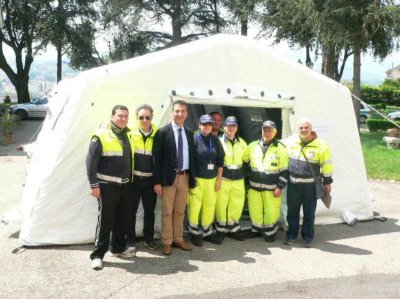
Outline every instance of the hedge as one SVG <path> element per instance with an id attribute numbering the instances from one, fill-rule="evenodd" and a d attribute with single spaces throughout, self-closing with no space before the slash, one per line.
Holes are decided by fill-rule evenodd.
<path id="1" fill-rule="evenodd" d="M 362 86 L 361 89 L 362 96 L 362 100 L 369 104 L 380 104 L 400 106 L 400 89 L 396 89 L 391 87 L 382 86 L 378 87 L 368 86 Z"/>
<path id="2" fill-rule="evenodd" d="M 388 129 L 395 128 L 396 126 L 392 123 L 389 121 L 382 119 L 367 119 L 366 123 L 369 130 L 370 131 L 385 131 Z M 400 125 L 400 121 L 395 122 L 399 125 Z"/>

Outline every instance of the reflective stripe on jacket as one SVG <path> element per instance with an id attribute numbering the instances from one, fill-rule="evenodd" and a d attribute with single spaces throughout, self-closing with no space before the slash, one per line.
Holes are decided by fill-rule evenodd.
<path id="1" fill-rule="evenodd" d="M 292 136 L 285 140 L 288 150 L 290 158 L 289 167 L 290 177 L 291 183 L 312 183 L 315 181 L 308 163 L 303 154 L 304 152 L 313 169 L 314 173 L 318 177 L 322 176 L 324 184 L 328 184 L 332 183 L 333 166 L 330 149 L 325 141 L 317 137 L 314 132 L 315 138 L 308 143 L 303 144 L 297 134 Z M 303 147 L 303 152 L 301 150 Z"/>
<path id="2" fill-rule="evenodd" d="M 152 125 L 152 133 L 144 139 L 144 137 L 140 131 L 138 127 L 133 129 L 130 134 L 134 144 L 135 145 L 134 150 L 134 167 L 133 174 L 137 176 L 146 177 L 151 177 L 153 174 L 153 168 L 152 153 L 153 143 L 154 137 L 157 131 L 157 127 L 154 125 Z"/>
<path id="3" fill-rule="evenodd" d="M 245 174 L 243 167 L 243 157 L 246 150 L 247 146 L 246 142 L 241 138 L 236 138 L 234 144 L 229 140 L 225 134 L 219 138 L 225 153 L 224 159 L 223 172 L 223 177 L 227 179 L 235 180 L 244 178 Z"/>
<path id="4" fill-rule="evenodd" d="M 98 137 L 102 145 L 102 155 L 99 162 L 97 170 L 97 177 L 101 180 L 106 182 L 121 183 L 125 183 L 129 177 L 125 177 L 124 173 L 125 173 L 127 169 L 125 164 L 127 159 L 123 154 L 123 147 L 121 142 L 111 129 L 111 126 L 108 126 L 99 130 L 93 135 Z M 131 170 L 133 169 L 134 163 L 133 165 L 134 144 L 132 139 L 129 133 L 127 133 L 127 139 L 129 142 L 131 150 L 131 155 L 130 160 L 132 161 Z"/>
<path id="5" fill-rule="evenodd" d="M 251 169 L 249 178 L 250 188 L 258 191 L 273 190 L 277 187 L 282 188 L 286 186 L 288 179 L 288 166 L 289 158 L 285 147 L 282 143 L 275 139 L 274 139 L 263 154 L 263 141 L 261 140 L 252 142 L 248 147 L 243 158 L 245 162 L 249 161 Z"/>

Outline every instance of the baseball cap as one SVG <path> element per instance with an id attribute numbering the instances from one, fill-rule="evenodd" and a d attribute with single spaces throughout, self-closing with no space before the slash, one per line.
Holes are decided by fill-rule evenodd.
<path id="1" fill-rule="evenodd" d="M 203 124 L 206 123 L 214 123 L 214 121 L 212 117 L 210 115 L 206 114 L 205 115 L 201 115 L 199 121 L 199 123 Z"/>
<path id="2" fill-rule="evenodd" d="M 262 125 L 262 128 L 268 127 L 271 128 L 276 128 L 276 126 L 275 122 L 274 122 L 270 120 L 266 120 L 268 121 L 264 121 Z"/>
<path id="3" fill-rule="evenodd" d="M 235 116 L 230 116 L 226 118 L 225 121 L 225 125 L 238 125 L 238 122 Z"/>

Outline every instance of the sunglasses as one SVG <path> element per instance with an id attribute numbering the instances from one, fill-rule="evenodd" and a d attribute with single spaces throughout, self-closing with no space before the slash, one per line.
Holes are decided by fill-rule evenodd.
<path id="1" fill-rule="evenodd" d="M 151 116 L 139 116 L 138 119 L 141 120 L 145 120 L 143 119 L 150 120 L 151 120 Z"/>

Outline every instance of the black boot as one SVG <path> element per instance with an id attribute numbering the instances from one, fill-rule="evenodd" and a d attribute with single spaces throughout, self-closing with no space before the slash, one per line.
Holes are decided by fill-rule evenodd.
<path id="1" fill-rule="evenodd" d="M 251 232 L 247 232 L 244 237 L 247 238 L 251 238 L 260 237 L 262 236 L 261 232 L 257 232 L 249 231 Z"/>
<path id="2" fill-rule="evenodd" d="M 244 241 L 245 239 L 245 238 L 242 233 L 241 231 L 236 231 L 238 232 L 229 233 L 228 236 L 233 239 L 239 241 Z"/>
<path id="3" fill-rule="evenodd" d="M 201 235 L 196 235 L 192 234 L 191 236 L 191 240 L 192 244 L 198 247 L 204 246 L 203 245 L 203 239 Z"/>
<path id="4" fill-rule="evenodd" d="M 265 234 L 264 238 L 266 242 L 274 242 L 275 240 L 275 235 L 268 236 L 266 235 Z"/>
<path id="5" fill-rule="evenodd" d="M 223 239 L 222 241 L 220 234 L 221 233 L 212 233 L 211 235 L 204 238 L 204 241 L 207 241 L 214 244 L 218 245 L 222 244 Z"/>

